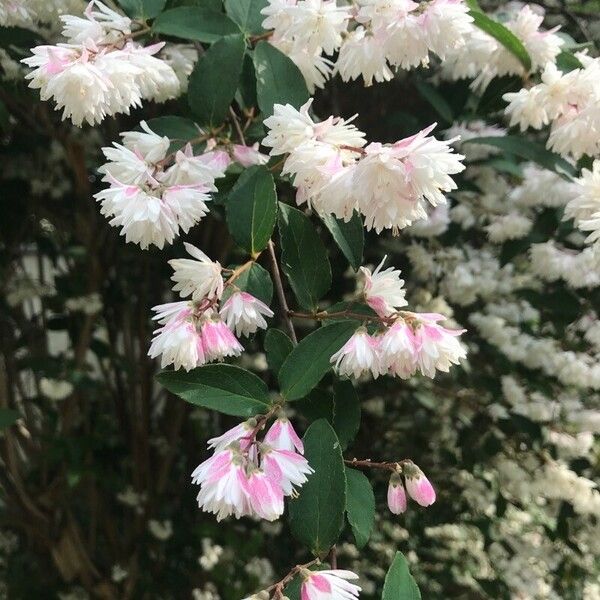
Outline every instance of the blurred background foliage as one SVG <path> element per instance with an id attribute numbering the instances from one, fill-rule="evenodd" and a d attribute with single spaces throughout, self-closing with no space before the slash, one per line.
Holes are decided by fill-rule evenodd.
<path id="1" fill-rule="evenodd" d="M 0 378 L 1 422 L 0 571 L 4 582 L 0 593 L 9 598 L 181 598 L 237 600 L 286 573 L 290 565 L 307 558 L 296 551 L 285 520 L 271 524 L 229 520 L 220 524 L 197 508 L 189 473 L 206 456 L 205 441 L 234 423 L 234 419 L 191 407 L 158 387 L 153 380 L 158 365 L 146 356 L 152 331 L 150 307 L 171 298 L 167 259 L 184 256 L 183 239 L 162 251 L 127 244 L 100 214 L 92 195 L 101 188 L 96 170 L 102 161 L 100 148 L 145 120 L 166 114 L 187 115 L 185 100 L 161 106 L 149 105 L 127 117 L 106 120 L 100 127 L 75 129 L 10 72 L 10 59 L 17 60 L 46 33 L 1 27 L 0 100 Z M 438 502 L 427 510 L 411 507 L 403 517 L 393 517 L 385 507 L 386 480 L 374 476 L 379 519 L 368 547 L 358 552 L 349 533 L 340 548 L 340 564 L 362 573 L 365 599 L 378 597 L 384 575 L 396 548 L 408 555 L 424 598 L 482 599 L 529 598 L 598 599 L 588 590 L 599 572 L 594 557 L 582 557 L 575 534 L 582 525 L 568 501 L 540 529 L 556 552 L 551 561 L 526 553 L 511 567 L 550 587 L 513 583 L 520 578 L 495 562 L 491 548 L 514 509 L 535 515 L 537 509 L 519 505 L 490 474 L 504 455 L 526 462 L 530 457 L 552 452 L 536 419 L 514 414 L 500 421 L 487 409 L 502 398 L 501 375 L 512 374 L 550 397 L 562 393 L 562 385 L 546 375 L 510 361 L 469 327 L 469 364 L 433 381 L 384 379 L 360 385 L 363 424 L 350 456 L 380 459 L 413 458 L 437 486 Z M 440 82 L 435 64 L 368 88 L 335 79 L 317 94 L 314 109 L 317 116 L 360 114 L 356 122 L 370 140 L 392 142 L 437 121 L 442 129 L 464 119 L 498 120 L 502 94 L 520 86 L 513 78 L 495 80 L 481 98 L 475 98 L 466 82 Z M 398 236 L 367 234 L 364 263 L 378 264 L 384 254 L 403 271 L 412 305 L 428 307 L 441 296 L 438 279 L 416 279 L 406 250 L 416 241 L 409 231 Z M 574 292 L 559 282 L 548 286 L 546 298 L 536 300 L 544 323 L 564 328 L 587 309 L 600 307 L 599 290 Z M 225 265 L 240 260 L 222 219 L 228 183 L 224 181 L 214 211 L 185 238 Z M 546 28 L 558 24 L 577 41 L 592 42 L 598 33 L 599 2 L 546 3 Z M 418 241 L 429 250 L 488 247 L 482 229 L 463 230 L 453 222 L 443 234 Z M 320 232 L 331 250 L 334 282 L 329 299 L 334 302 L 354 292 L 354 276 L 324 230 Z M 265 370 L 262 333 L 250 341 L 243 365 L 260 373 Z M 521 241 L 496 248 L 496 261 L 518 263 L 530 243 Z M 561 221 L 552 209 L 536 222 L 537 238 L 555 237 Z M 451 302 L 456 322 L 467 325 L 469 314 L 486 304 L 481 298 L 465 307 Z M 579 457 L 570 468 L 593 479 L 598 473 L 598 461 Z M 482 485 L 480 497 L 493 498 L 480 512 L 474 508 L 475 485 Z M 459 181 L 459 190 L 476 190 L 467 172 Z M 507 527 L 503 535 L 524 538 L 528 533 Z M 519 185 L 519 176 L 503 173 L 509 185 Z M 282 186 L 279 194 L 290 201 L 293 188 Z M 596 517 L 584 526 L 598 532 Z M 581 391 L 582 403 L 598 399 Z M 507 552 L 519 554 L 514 544 L 505 543 Z M 258 125 L 252 142 L 264 135 Z M 301 404 L 297 416 L 303 430 Z"/>

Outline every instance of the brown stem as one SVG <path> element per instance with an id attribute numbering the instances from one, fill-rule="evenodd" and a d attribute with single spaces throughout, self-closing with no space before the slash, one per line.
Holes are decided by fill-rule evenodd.
<path id="1" fill-rule="evenodd" d="M 347 310 L 343 311 L 338 311 L 334 312 L 320 311 L 313 313 L 307 313 L 292 311 L 288 311 L 288 315 L 291 317 L 306 319 L 319 320 L 317 321 L 335 318 L 344 318 L 357 319 L 366 322 L 379 322 L 388 325 L 392 324 L 396 319 L 397 312 L 389 317 L 382 317 L 375 315 L 367 315 Z"/>
<path id="2" fill-rule="evenodd" d="M 274 32 L 271 30 L 259 35 L 257 35 L 250 37 L 250 41 L 251 43 L 255 43 L 259 41 L 268 39 L 272 36 Z"/>
<path id="3" fill-rule="evenodd" d="M 318 558 L 307 563 L 293 567 L 286 576 L 276 583 L 268 587 L 265 591 L 270 592 L 273 599 L 278 599 L 283 598 L 283 590 L 301 570 L 310 568 L 312 566 L 321 562 Z"/>
<path id="4" fill-rule="evenodd" d="M 238 117 L 232 107 L 230 105 L 229 110 L 230 116 L 235 128 L 238 135 L 239 139 L 244 146 L 246 146 L 246 142 Z"/>
<path id="5" fill-rule="evenodd" d="M 409 459 L 406 459 L 395 462 L 375 462 L 370 459 L 364 459 L 360 460 L 355 458 L 351 460 L 345 459 L 344 463 L 352 467 L 377 469 L 390 471 L 398 473 L 402 471 L 403 464 L 412 463 Z"/>
<path id="6" fill-rule="evenodd" d="M 273 242 L 270 239 L 268 243 L 268 248 L 271 261 L 271 268 L 279 301 L 282 312 L 283 319 L 289 332 L 291 339 L 295 346 L 298 342 L 293 323 L 290 317 L 290 312 L 285 295 L 281 276 Z"/>
<path id="7" fill-rule="evenodd" d="M 353 146 L 345 145 L 340 145 L 339 148 L 343 150 L 346 150 L 354 152 L 365 156 L 366 152 L 363 148 Z"/>

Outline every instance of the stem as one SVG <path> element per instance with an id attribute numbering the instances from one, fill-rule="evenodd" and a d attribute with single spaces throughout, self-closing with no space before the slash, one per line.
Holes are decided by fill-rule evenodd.
<path id="1" fill-rule="evenodd" d="M 250 41 L 251 43 L 255 43 L 262 40 L 268 39 L 272 36 L 274 32 L 271 30 L 259 35 L 257 35 L 250 37 Z"/>
<path id="2" fill-rule="evenodd" d="M 344 459 L 344 463 L 352 467 L 377 469 L 391 471 L 395 473 L 401 473 L 403 465 L 409 463 L 413 463 L 409 459 L 405 459 L 395 462 L 374 462 L 369 459 L 364 459 L 360 460 L 355 458 L 351 460 Z"/>
<path id="3" fill-rule="evenodd" d="M 400 312 L 394 314 L 388 317 L 381 317 L 377 315 L 367 315 L 347 310 L 343 311 L 338 311 L 334 312 L 320 311 L 313 313 L 305 313 L 292 311 L 288 311 L 289 316 L 291 317 L 316 320 L 324 320 L 334 318 L 349 318 L 356 319 L 367 322 L 379 322 L 389 326 L 396 320 L 397 316 L 400 316 Z"/>
<path id="4" fill-rule="evenodd" d="M 233 123 L 239 138 L 242 144 L 246 147 L 246 143 L 243 131 L 242 131 L 239 120 L 235 112 L 231 106 L 229 108 L 229 112 Z"/>
<path id="5" fill-rule="evenodd" d="M 287 575 L 278 582 L 268 587 L 265 591 L 270 592 L 273 599 L 279 599 L 283 597 L 283 590 L 302 569 L 307 569 L 316 564 L 320 564 L 320 560 L 318 558 L 301 565 L 297 565 L 291 569 Z"/>
<path id="6" fill-rule="evenodd" d="M 365 156 L 366 152 L 363 148 L 353 146 L 345 145 L 340 145 L 339 148 L 343 150 L 346 150 L 354 152 Z"/>
<path id="7" fill-rule="evenodd" d="M 268 248 L 271 261 L 271 268 L 280 305 L 283 315 L 283 319 L 289 332 L 290 336 L 295 346 L 298 342 L 293 323 L 290 317 L 291 312 L 289 309 L 285 295 L 283 284 L 276 256 L 273 242 L 270 239 L 268 243 Z"/>

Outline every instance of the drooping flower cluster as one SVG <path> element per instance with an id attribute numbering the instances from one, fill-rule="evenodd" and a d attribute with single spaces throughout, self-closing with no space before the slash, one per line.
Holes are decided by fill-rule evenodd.
<path id="1" fill-rule="evenodd" d="M 192 482 L 201 486 L 197 498 L 200 508 L 216 515 L 218 521 L 232 515 L 236 518 L 252 516 L 271 521 L 276 520 L 284 511 L 284 497 L 293 495 L 296 489 L 304 484 L 313 470 L 303 456 L 304 448 L 291 423 L 285 418 L 276 419 L 260 443 L 256 437 L 262 423 L 260 417 L 251 419 L 234 427 L 219 437 L 208 440 L 208 447 L 214 449 L 214 454 L 196 468 L 192 474 Z"/>
<path id="2" fill-rule="evenodd" d="M 66 43 L 38 46 L 32 49 L 33 55 L 21 61 L 34 69 L 27 77 L 32 88 L 40 90 L 41 100 L 55 99 L 57 110 L 63 110 L 63 119 L 69 118 L 76 125 L 81 126 L 84 121 L 91 125 L 101 122 L 105 117 L 121 113 L 129 114 L 130 109 L 141 105 L 143 100 L 163 101 L 178 96 L 181 86 L 174 70 L 165 62 L 154 55 L 165 45 L 161 43 L 145 47 L 132 40 L 131 19 L 109 8 L 98 0 L 92 0 L 87 7 L 83 18 L 70 15 L 61 16 Z"/>
<path id="3" fill-rule="evenodd" d="M 579 195 L 570 201 L 565 208 L 565 218 L 573 218 L 577 227 L 588 234 L 586 241 L 589 243 L 594 243 L 598 247 L 600 238 L 600 160 L 595 160 L 591 170 L 583 168 L 581 176 L 577 181 L 580 191 Z M 600 257 L 598 257 L 598 262 L 600 265 Z M 600 116 L 600 108 L 598 112 Z"/>
<path id="4" fill-rule="evenodd" d="M 421 506 L 426 507 L 432 505 L 436 499 L 436 493 L 428 478 L 424 475 L 420 468 L 413 463 L 405 460 L 402 466 L 402 475 L 394 472 L 390 478 L 387 497 L 389 510 L 394 514 L 403 514 L 407 509 L 407 491 L 409 496 Z M 404 483 L 402 476 L 404 476 Z"/>
<path id="5" fill-rule="evenodd" d="M 527 71 L 522 63 L 502 44 L 487 33 L 473 26 L 465 37 L 463 45 L 447 52 L 442 63 L 442 73 L 449 79 L 473 79 L 472 87 L 478 90 L 484 89 L 493 78 L 508 75 L 525 75 Z M 556 33 L 556 29 L 545 31 L 540 29 L 543 19 L 540 7 L 526 5 L 509 12 L 508 19 L 504 18 L 502 24 L 520 40 L 531 58 L 531 72 L 536 72 L 542 69 L 549 63 L 554 63 L 565 41 Z M 501 10 L 506 13 L 506 6 Z"/>
<path id="6" fill-rule="evenodd" d="M 379 316 L 384 329 L 372 335 L 365 327 L 359 328 L 342 348 L 331 357 L 331 361 L 340 375 L 352 376 L 356 378 L 369 373 L 376 378 L 380 375 L 386 374 L 406 379 L 418 372 L 432 379 L 437 371 L 448 372 L 451 366 L 466 357 L 466 351 L 457 338 L 466 330 L 449 330 L 438 323 L 446 318 L 437 313 L 416 313 L 405 311 L 397 312 L 398 308 L 407 304 L 404 296 L 403 281 L 398 270 L 389 268 L 382 271 L 383 262 L 372 272 L 366 268 L 361 269 L 365 276 L 363 291 L 364 300 Z"/>
<path id="7" fill-rule="evenodd" d="M 289 105 L 275 105 L 274 114 L 264 121 L 269 131 L 262 144 L 272 148 L 270 154 L 274 156 L 287 154 L 282 173 L 292 175 L 297 192 L 296 200 L 298 204 L 306 203 L 321 214 L 333 214 L 340 219 L 349 220 L 356 209 L 364 215 L 366 228 L 379 232 L 389 227 L 396 231 L 419 219 L 426 219 L 426 205 L 436 206 L 447 202 L 443 193 L 455 189 L 456 185 L 451 176 L 463 170 L 462 155 L 454 153 L 449 144 L 454 140 L 440 141 L 429 135 L 434 125 L 410 137 L 389 145 L 373 143 L 366 145 L 365 135 L 347 120 L 331 117 L 321 122 L 314 122 L 309 113 L 310 101 L 297 110 Z"/>
<path id="8" fill-rule="evenodd" d="M 465 41 L 473 28 L 467 5 L 460 0 L 435 0 L 421 4 L 408 0 L 360 0 L 353 6 L 336 4 L 336 0 L 271 0 L 262 12 L 266 17 L 262 26 L 274 30 L 270 42 L 290 57 L 302 72 L 311 93 L 317 87 L 323 87 L 326 80 L 334 73 L 339 73 L 344 81 L 354 80 L 362 76 L 366 85 L 392 79 L 394 68 L 410 69 L 429 62 L 430 51 L 444 59 L 447 53 L 464 47 Z M 333 56 L 338 51 L 337 63 L 323 55 Z"/>
<path id="9" fill-rule="evenodd" d="M 161 248 L 166 244 L 171 244 L 180 231 L 186 232 L 208 212 L 206 202 L 210 200 L 210 192 L 215 192 L 214 178 L 223 177 L 230 160 L 226 152 L 219 150 L 209 150 L 199 155 L 194 155 L 190 144 L 173 155 L 168 154 L 170 142 L 169 138 L 156 135 L 146 123 L 141 122 L 141 132 L 126 132 L 122 134 L 123 144 L 114 143 L 112 147 L 103 148 L 103 152 L 109 162 L 99 168 L 105 182 L 109 183 L 110 187 L 95 194 L 95 198 L 101 203 L 101 213 L 112 218 L 109 224 L 119 227 L 128 242 L 138 243 L 144 249 L 153 244 Z M 167 166 L 172 157 L 171 165 Z"/>
<path id="10" fill-rule="evenodd" d="M 210 260 L 202 251 L 187 242 L 185 246 L 192 259 L 177 259 L 169 261 L 175 272 L 172 278 L 175 283 L 174 289 L 183 297 L 191 296 L 191 300 L 167 303 L 153 307 L 154 318 L 161 326 L 155 331 L 149 354 L 153 359 L 161 354 L 161 367 L 173 364 L 176 369 L 182 368 L 188 371 L 209 362 L 221 360 L 227 357 L 240 355 L 243 349 L 236 336 L 246 336 L 268 326 L 264 317 L 272 317 L 273 313 L 267 305 L 247 292 L 235 289 L 233 273 L 227 282 L 223 281 L 221 264 Z M 224 291 L 226 287 L 235 290 L 224 300 Z"/>
<path id="11" fill-rule="evenodd" d="M 504 99 L 509 102 L 506 112 L 510 118 L 510 125 L 518 125 L 523 132 L 528 128 L 540 129 L 551 124 L 550 133 L 547 143 L 548 148 L 564 156 L 571 156 L 577 159 L 586 154 L 592 156 L 600 154 L 600 137 L 597 133 L 600 129 L 600 61 L 578 52 L 577 57 L 583 66 L 566 73 L 561 72 L 554 64 L 548 63 L 543 71 L 540 83 L 529 88 L 523 88 L 518 92 L 505 94 Z"/>

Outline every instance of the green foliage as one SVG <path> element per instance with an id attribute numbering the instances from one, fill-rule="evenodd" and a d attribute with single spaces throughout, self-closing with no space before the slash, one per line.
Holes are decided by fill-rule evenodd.
<path id="1" fill-rule="evenodd" d="M 266 0 L 225 0 L 225 9 L 230 18 L 237 23 L 242 31 L 247 34 L 259 34 L 263 32 L 262 22 L 265 18 L 260 11 L 268 4 Z"/>
<path id="2" fill-rule="evenodd" d="M 189 105 L 201 124 L 216 126 L 221 124 L 227 115 L 239 83 L 242 68 L 245 49 L 245 42 L 242 34 L 225 36 L 215 43 L 199 60 L 190 76 L 188 94 Z"/>
<path id="3" fill-rule="evenodd" d="M 266 41 L 262 41 L 257 44 L 254 53 L 254 62 L 257 84 L 257 94 L 258 104 L 265 117 L 272 114 L 274 103 L 289 104 L 297 108 L 308 100 L 309 96 L 303 76 L 297 66 L 284 54 Z"/>
<path id="4" fill-rule="evenodd" d="M 297 400 L 307 395 L 321 380 L 331 367 L 330 357 L 347 342 L 358 326 L 358 322 L 346 320 L 323 327 L 306 336 L 289 354 L 280 369 L 279 378 L 282 393 L 286 400 L 292 401 Z"/>
<path id="5" fill-rule="evenodd" d="M 226 414 L 243 417 L 248 417 L 268 411 L 270 406 L 270 400 L 267 386 L 257 376 L 246 370 L 236 366 L 224 364 L 213 364 L 196 368 L 189 372 L 180 371 L 163 371 L 155 377 L 161 385 L 187 402 Z"/>
<path id="6" fill-rule="evenodd" d="M 117 1 L 123 9 L 130 17 L 143 20 L 155 18 L 164 9 L 167 0 L 117 0 Z"/>
<path id="7" fill-rule="evenodd" d="M 360 471 L 346 467 L 346 513 L 358 548 L 363 548 L 367 543 L 371 535 L 374 526 L 375 516 L 375 499 L 372 487 L 368 478 Z"/>
<path id="8" fill-rule="evenodd" d="M 285 360 L 292 350 L 294 346 L 292 341 L 285 333 L 278 329 L 271 328 L 265 333 L 264 348 L 268 364 L 270 369 L 277 376 Z"/>
<path id="9" fill-rule="evenodd" d="M 277 214 L 277 199 L 274 180 L 272 174 L 263 166 L 254 166 L 245 170 L 231 191 L 226 204 L 227 212 L 227 222 L 231 233 L 236 242 L 253 256 L 258 255 L 266 246 L 271 237 L 275 225 Z"/>
<path id="10" fill-rule="evenodd" d="M 243 272 L 235 281 L 235 287 L 252 295 L 268 305 L 271 303 L 273 292 L 273 284 L 270 275 L 263 267 L 254 262 L 250 267 Z M 225 291 L 223 298 L 225 300 L 231 295 L 233 286 Z"/>
<path id="11" fill-rule="evenodd" d="M 343 525 L 344 510 L 346 503 L 346 483 L 343 459 L 340 444 L 334 431 L 327 421 L 322 419 L 317 421 L 311 425 L 304 436 L 305 456 L 315 472 L 308 477 L 308 482 L 303 485 L 298 498 L 291 500 L 289 505 L 290 517 L 290 525 L 293 535 L 302 543 L 309 547 L 315 556 L 324 557 L 332 545 L 336 543 Z"/>
<path id="12" fill-rule="evenodd" d="M 364 229 L 361 217 L 355 210 L 351 218 L 348 222 L 336 218 L 332 215 L 321 215 L 321 219 L 331 233 L 334 240 L 352 267 L 356 272 L 362 263 L 364 246 Z"/>
<path id="13" fill-rule="evenodd" d="M 0 408 L 0 431 L 6 429 L 15 423 L 19 419 L 20 415 L 18 411 L 12 409 L 4 408 Z"/>
<path id="14" fill-rule="evenodd" d="M 454 119 L 453 110 L 446 100 L 435 87 L 424 80 L 418 78 L 415 82 L 415 86 L 420 94 L 434 109 L 445 122 L 449 125 L 453 123 Z"/>
<path id="15" fill-rule="evenodd" d="M 383 591 L 382 600 L 421 600 L 421 594 L 417 585 L 414 579 L 410 573 L 406 559 L 401 552 L 397 552 L 393 562 L 386 576 Z"/>
<path id="16" fill-rule="evenodd" d="M 309 218 L 300 211 L 280 202 L 279 217 L 279 228 L 281 247 L 281 256 L 282 268 L 300 305 L 305 309 L 314 310 L 318 307 L 318 301 L 329 289 L 331 285 L 331 269 L 326 249 L 323 243 Z"/>
<path id="17" fill-rule="evenodd" d="M 160 33 L 179 38 L 207 43 L 213 43 L 228 35 L 239 33 L 240 29 L 227 15 L 210 9 L 191 6 L 184 6 L 162 12 L 153 23 L 152 28 L 155 33 Z"/>

